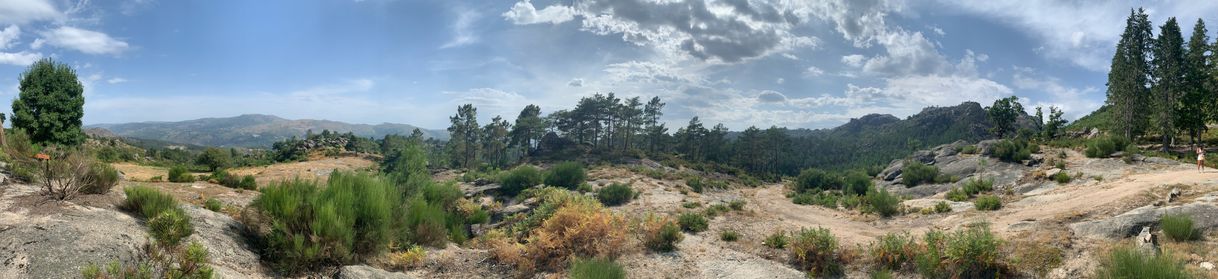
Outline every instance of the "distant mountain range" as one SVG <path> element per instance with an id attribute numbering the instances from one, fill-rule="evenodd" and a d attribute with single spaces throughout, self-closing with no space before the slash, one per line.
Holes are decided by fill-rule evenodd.
<path id="1" fill-rule="evenodd" d="M 324 130 L 342 133 L 351 132 L 358 136 L 378 138 L 391 134 L 409 135 L 417 127 L 412 125 L 388 123 L 374 125 L 345 123 L 336 121 L 303 119 L 292 120 L 270 115 L 247 114 L 234 117 L 222 118 L 207 118 L 175 122 L 144 122 L 113 124 L 101 124 L 87 125 L 86 128 L 93 129 L 95 133 L 104 133 L 95 129 L 103 129 L 114 135 L 131 138 L 206 146 L 268 148 L 275 142 L 294 137 L 302 137 L 309 131 L 320 133 Z M 448 131 L 419 128 L 427 138 L 448 140 Z"/>

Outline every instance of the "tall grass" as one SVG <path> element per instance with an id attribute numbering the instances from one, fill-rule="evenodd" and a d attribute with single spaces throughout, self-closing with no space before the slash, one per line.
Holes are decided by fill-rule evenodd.
<path id="1" fill-rule="evenodd" d="M 1182 263 L 1165 254 L 1154 256 L 1145 255 L 1133 247 L 1123 246 L 1112 249 L 1101 262 L 1100 268 L 1096 271 L 1095 278 L 1109 279 L 1128 278 L 1151 278 L 1160 279 L 1183 278 L 1192 278 Z"/>
<path id="2" fill-rule="evenodd" d="M 574 279 L 621 279 L 626 278 L 626 270 L 620 265 L 610 260 L 598 259 L 577 259 L 572 261 L 569 270 L 569 278 Z"/>
<path id="3" fill-rule="evenodd" d="M 790 249 L 790 257 L 798 267 L 809 272 L 809 275 L 821 277 L 839 275 L 843 272 L 842 265 L 838 253 L 838 243 L 836 238 L 825 228 L 817 228 L 815 229 L 803 229 L 794 235 L 789 245 Z"/>
<path id="4" fill-rule="evenodd" d="M 1201 234 L 1194 226 L 1194 222 L 1190 216 L 1182 214 L 1164 214 L 1160 220 L 1160 225 L 1163 232 L 1169 239 L 1176 241 L 1190 241 L 1199 239 Z"/>

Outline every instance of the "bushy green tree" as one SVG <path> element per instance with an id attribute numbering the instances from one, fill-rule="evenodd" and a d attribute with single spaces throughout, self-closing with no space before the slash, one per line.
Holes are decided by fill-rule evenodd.
<path id="1" fill-rule="evenodd" d="M 995 100 L 992 106 L 986 110 L 992 125 L 992 132 L 999 137 L 1004 137 L 1012 135 L 1015 130 L 1015 126 L 1019 116 L 1023 115 L 1026 113 L 1015 95 L 1009 97 Z"/>
<path id="2" fill-rule="evenodd" d="M 84 141 L 85 136 L 81 129 L 84 103 L 83 86 L 77 77 L 75 70 L 66 64 L 59 63 L 50 58 L 45 58 L 36 62 L 20 75 L 19 93 L 12 105 L 12 117 L 13 127 L 25 130 L 34 143 L 49 144 L 78 145 Z"/>
<path id="3" fill-rule="evenodd" d="M 1199 141 L 1201 134 L 1207 130 L 1208 110 L 1218 100 L 1214 90 L 1214 85 L 1210 77 L 1211 65 L 1207 64 L 1211 49 L 1208 43 L 1208 32 L 1203 21 L 1199 18 L 1194 27 L 1193 33 L 1188 43 L 1188 47 L 1184 62 L 1184 72 L 1183 76 L 1184 90 L 1179 107 L 1180 111 L 1176 115 L 1176 126 L 1187 132 L 1194 144 Z"/>
<path id="4" fill-rule="evenodd" d="M 210 171 L 214 172 L 217 170 L 227 168 L 232 165 L 232 159 L 231 152 L 220 148 L 207 148 L 204 152 L 200 154 L 197 160 L 197 163 L 208 167 Z"/>

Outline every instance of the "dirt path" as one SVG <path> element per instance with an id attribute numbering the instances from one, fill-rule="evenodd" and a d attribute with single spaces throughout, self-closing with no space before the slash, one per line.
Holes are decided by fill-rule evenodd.
<path id="1" fill-rule="evenodd" d="M 744 196 L 751 197 L 750 204 L 755 204 L 759 215 L 778 219 L 781 226 L 790 230 L 806 227 L 828 227 L 845 244 L 865 244 L 888 232 L 908 231 L 915 234 L 934 228 L 950 228 L 981 221 L 989 222 L 997 233 L 1007 235 L 1014 233 L 1011 224 L 1048 220 L 1065 216 L 1091 214 L 1119 206 L 1130 206 L 1121 204 L 1144 194 L 1145 190 L 1164 185 L 1184 184 L 1201 186 L 1198 190 L 1211 191 L 1218 183 L 1218 170 L 1209 170 L 1204 173 L 1181 167 L 1170 167 L 1166 169 L 1131 174 L 1119 179 L 1108 181 L 1090 181 L 1061 186 L 1037 195 L 1027 196 L 1017 201 L 1005 205 L 1003 209 L 991 212 L 970 211 L 966 212 L 931 216 L 907 215 L 887 220 L 867 220 L 851 213 L 819 207 L 794 204 L 785 196 L 784 187 L 776 184 L 754 189 L 744 189 Z"/>

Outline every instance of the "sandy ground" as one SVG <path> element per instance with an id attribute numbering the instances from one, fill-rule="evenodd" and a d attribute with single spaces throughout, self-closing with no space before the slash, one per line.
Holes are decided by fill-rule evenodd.
<path id="1" fill-rule="evenodd" d="M 272 182 L 279 181 L 290 180 L 295 178 L 316 179 L 324 181 L 332 171 L 337 170 L 347 171 L 350 170 L 360 170 L 367 169 L 376 165 L 373 161 L 360 157 L 346 156 L 348 157 L 329 157 L 316 160 L 276 164 L 268 166 L 238 168 L 228 171 L 232 174 L 241 175 L 254 175 L 260 186 L 264 186 Z"/>

